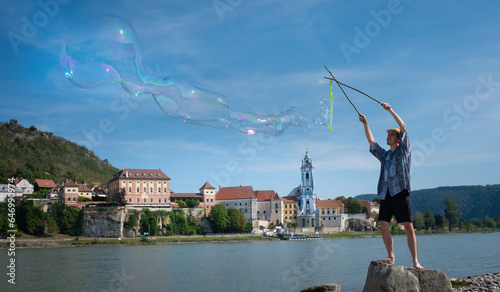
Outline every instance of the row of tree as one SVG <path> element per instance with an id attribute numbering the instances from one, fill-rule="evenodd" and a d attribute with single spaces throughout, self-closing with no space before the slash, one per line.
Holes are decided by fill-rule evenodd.
<path id="1" fill-rule="evenodd" d="M 462 217 L 461 208 L 452 197 L 446 196 L 442 202 L 444 206 L 443 213 L 444 211 L 444 217 L 440 215 L 434 215 L 432 211 L 429 209 L 424 213 L 416 211 L 414 215 L 414 227 L 417 229 L 425 229 L 429 230 L 434 228 L 443 229 L 447 226 L 450 231 L 455 228 L 462 229 L 468 231 L 475 231 L 476 229 L 485 227 L 490 228 L 497 228 L 500 223 L 500 215 L 492 219 L 485 215 L 482 219 L 473 218 L 468 221 Z"/>
<path id="2" fill-rule="evenodd" d="M 208 217 L 209 217 L 213 231 L 217 233 L 236 233 L 251 232 L 253 228 L 251 223 L 246 223 L 245 215 L 238 209 L 228 209 L 224 206 L 219 204 L 212 207 L 212 208 Z"/>
<path id="3" fill-rule="evenodd" d="M 24 200 L 21 205 L 16 208 L 16 213 L 15 221 L 16 225 L 14 229 L 30 235 L 44 235 L 65 234 L 75 236 L 81 235 L 81 227 L 83 216 L 82 210 L 75 208 L 63 206 L 59 203 L 55 205 L 55 210 L 45 212 L 42 208 L 34 205 L 33 201 L 29 200 Z M 3 201 L 0 205 L 0 233 L 4 233 L 14 228 L 9 228 L 8 221 L 7 203 Z"/>

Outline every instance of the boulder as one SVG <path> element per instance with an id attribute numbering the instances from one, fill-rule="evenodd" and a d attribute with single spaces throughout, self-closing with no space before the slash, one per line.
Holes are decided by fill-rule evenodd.
<path id="1" fill-rule="evenodd" d="M 310 287 L 303 290 L 300 291 L 302 292 L 339 292 L 341 291 L 341 287 L 337 284 L 322 284 L 324 285 L 319 285 Z"/>
<path id="2" fill-rule="evenodd" d="M 405 267 L 387 264 L 382 262 L 372 261 L 370 264 L 363 292 L 376 292 L 380 291 L 389 292 L 393 291 L 396 292 L 423 292 L 427 291 L 438 292 L 449 292 L 453 291 L 450 281 L 443 271 L 435 270 L 419 270 L 412 267 Z"/>

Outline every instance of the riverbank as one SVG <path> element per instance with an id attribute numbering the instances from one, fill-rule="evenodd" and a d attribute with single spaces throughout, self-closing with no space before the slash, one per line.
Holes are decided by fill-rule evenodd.
<path id="1" fill-rule="evenodd" d="M 46 237 L 16 238 L 15 243 L 15 248 L 51 248 L 72 247 L 95 246 L 130 245 L 148 245 L 165 244 L 188 243 L 198 243 L 235 242 L 280 240 L 276 237 L 266 237 L 259 235 L 246 235 L 212 235 L 208 236 L 204 235 L 182 236 L 160 236 L 148 237 L 126 238 L 105 238 L 77 237 L 62 236 Z M 12 243 L 8 240 L 2 239 L 0 242 L 0 249 L 7 249 Z"/>
<path id="2" fill-rule="evenodd" d="M 462 279 L 449 279 L 452 283 L 453 287 L 453 291 L 462 292 L 482 291 L 486 291 L 499 292 L 500 290 L 500 272 L 495 273 L 491 273 L 483 275 L 472 276 Z"/>
<path id="3" fill-rule="evenodd" d="M 91 246 L 131 245 L 146 245 L 165 244 L 188 243 L 206 243 L 229 242 L 261 241 L 280 240 L 277 236 L 267 236 L 252 234 L 223 234 L 195 235 L 185 236 L 181 235 L 175 236 L 162 236 L 127 238 L 108 238 L 102 237 L 100 238 L 72 236 L 61 234 L 53 236 L 44 236 L 44 237 L 28 235 L 26 234 L 19 238 L 15 238 L 15 248 L 53 248 L 68 247 Z M 343 238 L 364 238 L 381 237 L 380 232 L 376 231 L 370 232 L 340 232 L 328 234 L 314 234 L 321 236 L 326 239 Z M 463 234 L 463 232 L 438 232 L 432 233 L 428 232 L 416 231 L 417 235 L 452 234 Z M 0 249 L 8 249 L 11 245 L 10 239 L 0 239 Z M 403 235 L 397 234 L 393 236 L 401 236 Z"/>

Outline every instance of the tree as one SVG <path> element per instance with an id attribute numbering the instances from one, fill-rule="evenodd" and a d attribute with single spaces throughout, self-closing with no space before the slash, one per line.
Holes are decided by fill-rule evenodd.
<path id="1" fill-rule="evenodd" d="M 340 200 L 345 206 L 347 201 L 347 200 L 344 196 L 340 196 L 336 198 L 334 199 L 336 200 Z"/>
<path id="2" fill-rule="evenodd" d="M 212 208 L 209 215 L 209 220 L 211 221 L 214 231 L 219 232 L 223 232 L 226 230 L 229 223 L 229 219 L 226 207 L 222 205 L 218 204 L 213 207 Z"/>
<path id="3" fill-rule="evenodd" d="M 446 196 L 444 201 L 442 202 L 445 206 L 444 213 L 449 222 L 449 230 L 451 231 L 453 226 L 457 224 L 459 220 L 461 215 L 460 206 L 458 206 L 453 198 Z"/>
<path id="4" fill-rule="evenodd" d="M 363 207 L 361 203 L 358 199 L 354 200 L 350 197 L 347 199 L 348 203 L 347 207 L 348 213 L 355 214 L 357 214 L 362 213 L 362 209 Z"/>
<path id="5" fill-rule="evenodd" d="M 156 235 L 158 230 L 157 218 L 156 218 L 155 214 L 148 209 L 149 208 L 144 208 L 143 210 L 144 214 L 141 216 L 140 223 L 143 232 L 148 232 L 150 236 L 152 235 Z"/>
<path id="6" fill-rule="evenodd" d="M 65 206 L 58 205 L 56 212 L 56 220 L 59 231 L 63 234 L 71 235 L 72 236 L 76 236 L 81 235 L 81 228 L 83 220 L 83 212 L 77 208 Z"/>
<path id="7" fill-rule="evenodd" d="M 231 232 L 235 233 L 244 232 L 246 228 L 246 220 L 244 215 L 240 210 L 236 209 L 228 209 L 227 212 L 229 218 L 228 231 Z"/>
<path id="8" fill-rule="evenodd" d="M 44 223 L 44 234 L 48 234 L 50 235 L 59 233 L 59 229 L 57 225 L 57 223 L 53 215 L 49 213 Z"/>
<path id="9" fill-rule="evenodd" d="M 19 214 L 19 227 L 25 232 L 32 235 L 44 235 L 44 222 L 47 218 L 47 214 L 39 207 L 34 206 L 34 202 L 31 200 L 24 200 Z"/>
<path id="10" fill-rule="evenodd" d="M 419 211 L 416 211 L 414 215 L 414 225 L 415 229 L 420 230 L 418 229 L 422 229 L 425 227 L 425 223 L 424 214 Z"/>
<path id="11" fill-rule="evenodd" d="M 428 230 L 434 228 L 436 224 L 436 220 L 431 210 L 429 209 L 428 208 L 424 215 L 424 224 L 426 229 Z"/>
<path id="12" fill-rule="evenodd" d="M 109 196 L 110 196 L 112 200 L 123 206 L 126 202 L 126 197 L 125 199 L 126 193 L 125 188 L 121 188 L 119 191 L 115 190 L 111 192 Z"/>
<path id="13" fill-rule="evenodd" d="M 179 205 L 179 208 L 185 208 L 187 205 L 187 203 L 181 200 L 176 200 L 175 203 Z"/>
<path id="14" fill-rule="evenodd" d="M 443 217 L 440 215 L 434 215 L 435 221 L 435 226 L 440 229 L 443 229 L 444 223 Z"/>
<path id="15" fill-rule="evenodd" d="M 186 203 L 189 208 L 194 208 L 199 206 L 200 202 L 197 200 L 188 200 L 190 199 L 186 200 Z"/>
<path id="16" fill-rule="evenodd" d="M 496 228 L 497 226 L 496 222 L 493 219 L 489 219 L 485 221 L 483 220 L 486 227 L 492 228 Z"/>
<path id="17" fill-rule="evenodd" d="M 30 182 L 34 182 L 35 178 L 35 177 L 31 168 L 26 165 L 19 167 L 16 172 L 15 175 L 17 178 L 24 178 L 28 180 Z"/>

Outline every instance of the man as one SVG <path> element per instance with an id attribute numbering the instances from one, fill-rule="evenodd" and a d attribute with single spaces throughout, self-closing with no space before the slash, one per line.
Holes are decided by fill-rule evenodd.
<path id="1" fill-rule="evenodd" d="M 410 183 L 410 175 L 411 153 L 410 141 L 403 121 L 392 109 L 388 103 L 381 103 L 382 107 L 391 114 L 399 126 L 393 129 L 387 130 L 387 144 L 391 148 L 387 151 L 377 144 L 374 139 L 365 116 L 359 113 L 359 119 L 364 125 L 365 134 L 370 146 L 370 151 L 381 163 L 381 170 L 378 185 L 378 195 L 381 200 L 379 219 L 381 231 L 384 243 L 388 253 L 388 257 L 379 261 L 394 265 L 395 259 L 392 237 L 390 231 L 390 222 L 394 214 L 398 223 L 404 222 L 408 245 L 412 256 L 413 266 L 417 269 L 424 269 L 419 263 L 417 256 L 417 247 L 416 238 L 413 226 L 413 216 L 411 207 L 410 194 L 411 190 Z"/>

